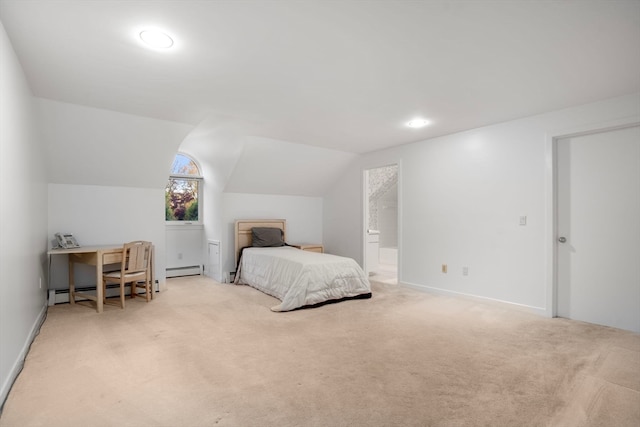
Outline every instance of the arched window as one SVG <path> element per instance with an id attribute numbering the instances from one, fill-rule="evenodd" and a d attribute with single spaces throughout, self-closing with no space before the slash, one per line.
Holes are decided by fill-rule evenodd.
<path id="1" fill-rule="evenodd" d="M 169 180 L 165 190 L 165 217 L 166 221 L 175 222 L 201 222 L 201 192 L 202 177 L 198 166 L 194 160 L 185 154 L 179 153 L 175 157 L 172 167 Z"/>

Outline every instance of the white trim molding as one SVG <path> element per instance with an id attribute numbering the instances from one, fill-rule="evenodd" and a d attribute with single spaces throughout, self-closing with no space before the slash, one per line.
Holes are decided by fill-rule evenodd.
<path id="1" fill-rule="evenodd" d="M 41 327 L 45 320 L 48 307 L 46 303 L 45 303 L 32 326 L 29 334 L 19 354 L 9 372 L 9 374 L 0 388 L 0 412 L 4 404 L 15 381 L 23 368 L 26 357 L 32 344 L 39 332 Z"/>
<path id="2" fill-rule="evenodd" d="M 539 315 L 546 315 L 546 311 L 544 307 L 538 307 L 522 304 L 487 297 L 447 290 L 439 288 L 423 285 L 414 284 L 409 282 L 399 282 L 399 285 L 411 288 L 421 292 L 444 296 L 461 298 L 482 303 L 498 305 L 502 307 L 532 313 Z"/>

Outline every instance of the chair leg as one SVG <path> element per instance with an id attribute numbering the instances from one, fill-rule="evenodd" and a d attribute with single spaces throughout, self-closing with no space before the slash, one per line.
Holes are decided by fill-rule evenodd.
<path id="1" fill-rule="evenodd" d="M 120 304 L 122 309 L 126 308 L 125 307 L 125 285 L 124 278 L 122 278 L 120 284 Z"/>

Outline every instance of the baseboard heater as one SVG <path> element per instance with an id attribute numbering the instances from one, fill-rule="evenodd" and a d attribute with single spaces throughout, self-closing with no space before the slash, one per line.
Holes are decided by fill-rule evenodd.
<path id="1" fill-rule="evenodd" d="M 49 289 L 48 305 L 51 306 L 57 304 L 68 303 L 70 301 L 68 289 Z M 119 284 L 111 284 L 107 286 L 107 297 L 110 297 L 119 295 Z M 76 292 L 96 292 L 96 286 L 89 286 L 87 287 L 76 287 Z M 158 280 L 155 280 L 154 292 L 159 292 L 159 287 Z M 130 294 L 130 287 L 127 283 L 125 287 L 125 294 Z M 82 301 L 82 297 L 77 297 L 75 301 Z"/>
<path id="2" fill-rule="evenodd" d="M 185 276 L 196 275 L 202 275 L 202 266 L 198 265 L 181 267 L 169 268 L 166 269 L 166 277 L 168 278 Z"/>

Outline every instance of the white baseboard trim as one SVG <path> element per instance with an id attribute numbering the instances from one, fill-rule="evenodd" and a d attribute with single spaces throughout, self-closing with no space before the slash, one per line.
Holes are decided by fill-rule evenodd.
<path id="1" fill-rule="evenodd" d="M 440 295 L 461 298 L 486 303 L 493 304 L 521 311 L 532 313 L 546 317 L 549 317 L 546 308 L 538 307 L 522 304 L 491 298 L 442 289 L 403 281 L 398 284 L 423 292 Z"/>
<path id="2" fill-rule="evenodd" d="M 179 277 L 193 275 L 202 275 L 203 269 L 202 271 L 202 266 L 189 266 L 185 267 L 180 267 L 166 268 L 166 278 Z"/>
<path id="3" fill-rule="evenodd" d="M 0 412 L 14 383 L 21 371 L 25 360 L 31 345 L 38 333 L 46 317 L 47 305 L 45 304 L 36 318 L 34 323 L 26 340 L 7 377 L 0 388 Z"/>

